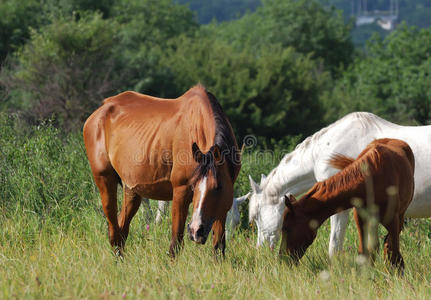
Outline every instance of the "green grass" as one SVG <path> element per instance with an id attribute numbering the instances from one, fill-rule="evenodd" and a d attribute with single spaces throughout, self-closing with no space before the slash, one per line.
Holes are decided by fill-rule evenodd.
<path id="1" fill-rule="evenodd" d="M 80 134 L 64 136 L 49 125 L 28 129 L 21 126 L 19 120 L 0 115 L 0 298 L 125 298 L 238 298 L 290 298 L 294 299 L 335 298 L 429 298 L 431 294 L 431 239 L 430 220 L 411 220 L 402 234 L 401 249 L 406 265 L 404 276 L 399 276 L 386 268 L 381 249 L 374 266 L 362 265 L 356 261 L 356 232 L 352 221 L 349 225 L 344 253 L 331 262 L 327 254 L 329 227 L 327 223 L 320 229 L 318 237 L 298 266 L 292 266 L 277 257 L 277 252 L 265 248 L 255 249 L 256 232 L 247 226 L 247 211 L 243 211 L 242 230 L 227 243 L 226 258 L 222 261 L 215 260 L 209 240 L 205 246 L 197 245 L 186 239 L 184 249 L 174 261 L 167 255 L 170 239 L 170 220 L 168 215 L 163 224 L 156 225 L 139 212 L 132 223 L 124 260 L 114 257 L 108 242 L 106 220 L 103 215 L 98 194 L 91 177 Z M 238 195 L 249 190 L 247 175 L 252 174 L 256 181 L 279 161 L 256 161 L 251 158 L 253 153 L 245 153 L 243 160 L 243 167 L 235 189 Z M 385 235 L 382 228 L 379 236 Z"/>
<path id="2" fill-rule="evenodd" d="M 170 233 L 169 220 L 160 225 L 151 224 L 148 232 L 141 212 L 133 222 L 124 260 L 114 257 L 108 244 L 105 219 L 101 212 L 89 209 L 75 213 L 68 224 L 61 225 L 48 219 L 41 222 L 40 218 L 30 213 L 18 213 L 12 217 L 0 217 L 0 298 L 57 298 L 120 298 L 124 297 L 177 298 L 282 298 L 382 298 L 428 298 L 431 294 L 431 275 L 429 269 L 431 242 L 428 236 L 430 223 L 424 220 L 411 222 L 402 236 L 402 250 L 406 263 L 405 275 L 401 277 L 387 270 L 380 250 L 375 266 L 359 265 L 356 261 L 356 235 L 354 225 L 350 224 L 345 252 L 332 262 L 328 260 L 327 251 L 329 228 L 327 223 L 319 232 L 319 236 L 298 266 L 291 266 L 277 257 L 277 253 L 265 248 L 255 249 L 255 234 L 249 231 L 239 232 L 235 238 L 229 241 L 225 260 L 220 262 L 215 259 L 209 243 L 201 247 L 186 239 L 184 248 L 176 260 L 171 260 L 167 254 Z"/>

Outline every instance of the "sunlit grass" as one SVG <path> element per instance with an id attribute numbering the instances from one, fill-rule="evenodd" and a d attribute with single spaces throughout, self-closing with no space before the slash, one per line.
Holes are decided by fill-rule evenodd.
<path id="1" fill-rule="evenodd" d="M 282 298 L 365 298 L 424 298 L 431 295 L 431 274 L 429 270 L 431 242 L 429 238 L 428 221 L 411 221 L 402 235 L 402 253 L 407 264 L 403 277 L 387 269 L 380 249 L 374 266 L 358 264 L 356 257 L 356 231 L 352 223 L 349 227 L 345 252 L 331 262 L 327 254 L 329 227 L 326 223 L 320 230 L 317 239 L 299 265 L 292 266 L 277 257 L 277 252 L 267 248 L 255 249 L 255 234 L 245 231 L 237 233 L 234 239 L 229 240 L 225 261 L 216 261 L 210 245 L 200 246 L 186 240 L 184 248 L 176 260 L 171 260 L 167 254 L 170 237 L 169 217 L 163 224 L 157 225 L 150 223 L 148 231 L 141 212 L 133 222 L 124 259 L 120 260 L 112 254 L 108 241 L 104 216 L 95 209 L 72 215 L 70 224 L 52 225 L 48 219 L 41 223 L 38 217 L 30 213 L 18 213 L 13 217 L 1 218 L 0 243 L 0 294 L 2 298 L 27 296 L 31 297 L 102 298 L 143 297 L 160 298 Z"/>

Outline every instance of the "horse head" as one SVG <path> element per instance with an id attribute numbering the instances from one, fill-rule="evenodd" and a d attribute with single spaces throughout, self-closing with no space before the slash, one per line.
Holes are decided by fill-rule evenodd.
<path id="1" fill-rule="evenodd" d="M 249 197 L 249 221 L 256 223 L 258 234 L 256 247 L 260 247 L 265 241 L 268 241 L 270 247 L 274 248 L 279 239 L 279 235 L 282 224 L 282 215 L 285 207 L 282 199 L 277 203 L 270 202 L 265 200 L 265 196 L 263 188 L 263 183 L 266 178 L 262 173 L 260 184 L 255 183 L 250 175 L 249 178 L 252 191 Z"/>
<path id="2" fill-rule="evenodd" d="M 192 147 L 194 161 L 198 163 L 190 182 L 193 190 L 193 211 L 191 223 L 186 226 L 191 240 L 197 243 L 204 244 L 206 241 L 214 222 L 220 222 L 224 231 L 224 229 L 227 213 L 232 206 L 233 194 L 233 181 L 230 175 L 228 166 L 217 144 L 213 145 L 205 154 L 201 151 L 195 142 Z"/>
<path id="3" fill-rule="evenodd" d="M 303 213 L 294 196 L 290 195 L 291 196 L 284 196 L 284 203 L 285 207 L 283 215 L 282 234 L 282 240 L 280 246 L 280 251 L 279 253 L 281 256 L 286 255 L 293 259 L 296 262 L 304 255 L 306 250 L 313 242 L 317 234 L 317 229 L 319 225 L 317 221 L 311 219 Z"/>

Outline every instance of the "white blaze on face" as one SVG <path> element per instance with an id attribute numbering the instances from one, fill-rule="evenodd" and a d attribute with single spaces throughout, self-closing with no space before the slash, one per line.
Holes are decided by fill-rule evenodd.
<path id="1" fill-rule="evenodd" d="M 192 217 L 192 221 L 190 227 L 196 232 L 199 228 L 202 223 L 202 215 L 201 211 L 203 200 L 205 196 L 207 188 L 207 177 L 204 177 L 200 182 L 198 186 L 199 192 L 199 200 L 197 208 L 195 209 Z"/>

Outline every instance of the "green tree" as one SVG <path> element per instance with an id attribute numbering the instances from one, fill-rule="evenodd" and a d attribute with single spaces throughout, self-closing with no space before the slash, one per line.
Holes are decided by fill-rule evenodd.
<path id="1" fill-rule="evenodd" d="M 223 41 L 206 38 L 196 39 L 182 37 L 177 39 L 163 62 L 173 72 L 177 89 L 184 91 L 197 82 L 204 84 L 220 101 L 232 124 L 236 134 L 240 137 L 249 134 L 265 137 L 268 142 L 272 138 L 281 139 L 288 135 L 306 134 L 310 133 L 321 125 L 319 118 L 314 117 L 322 114 L 320 100 L 320 95 L 324 93 L 330 84 L 330 77 L 328 73 L 322 70 L 321 65 L 308 55 L 304 55 L 297 52 L 292 48 L 285 49 L 278 45 L 270 46 L 262 50 L 261 56 L 257 59 L 245 50 L 238 51 L 230 45 Z"/>
<path id="2" fill-rule="evenodd" d="M 27 116 L 31 119 L 41 119 L 49 117 L 53 114 L 57 114 L 57 120 L 65 129 L 80 127 L 88 114 L 99 105 L 104 97 L 112 94 L 114 89 L 112 72 L 114 67 L 113 49 L 117 44 L 116 34 L 118 27 L 115 22 L 104 20 L 98 12 L 94 14 L 81 14 L 78 20 L 74 16 L 54 19 L 51 24 L 43 27 L 39 30 L 32 30 L 30 40 L 17 54 L 14 63 L 8 71 L 4 70 L 1 79 L 2 86 L 11 92 L 9 99 L 18 107 L 27 111 Z"/>
<path id="3" fill-rule="evenodd" d="M 301 0 L 297 1 L 291 0 L 262 0 L 263 6 L 258 8 L 255 13 L 248 14 L 238 20 L 220 24 L 211 24 L 204 32 L 208 35 L 215 35 L 228 42 L 238 49 L 247 48 L 258 55 L 261 49 L 268 45 L 279 44 L 284 48 L 293 47 L 299 52 L 305 54 L 312 53 L 312 58 L 322 58 L 325 66 L 336 75 L 340 67 L 346 66 L 352 61 L 354 48 L 350 38 L 351 25 L 345 23 L 341 13 L 333 8 L 325 8 L 316 0 L 309 1 Z"/>
<path id="4" fill-rule="evenodd" d="M 0 63 L 6 58 L 7 54 L 15 50 L 24 43 L 29 37 L 29 27 L 38 27 L 42 20 L 42 9 L 38 0 L 24 0 L 20 1 L 12 0 L 4 0 L 0 2 Z"/>
<path id="5" fill-rule="evenodd" d="M 236 19 L 240 16 L 249 11 L 254 11 L 260 4 L 261 0 L 204 0 L 206 1 L 198 0 L 176 0 L 176 2 L 183 4 L 188 4 L 191 9 L 196 12 L 200 24 L 206 24 L 210 23 L 214 19 L 218 21 L 218 22 Z"/>
<path id="6" fill-rule="evenodd" d="M 175 96 L 176 92 L 170 83 L 173 79 L 168 71 L 160 66 L 159 62 L 161 58 L 167 50 L 167 42 L 171 39 L 182 34 L 192 35 L 198 29 L 198 25 L 194 19 L 193 12 L 185 6 L 181 5 L 175 4 L 170 0 L 118 0 L 113 10 L 113 16 L 121 25 L 121 29 L 119 34 L 120 40 L 116 55 L 120 68 L 118 71 L 123 80 L 121 85 L 123 89 L 129 89 L 144 93 L 166 97 Z"/>
<path id="7" fill-rule="evenodd" d="M 363 110 L 370 111 L 395 122 L 406 123 L 416 122 L 420 124 L 428 124 L 431 120 L 431 29 L 420 29 L 409 27 L 404 24 L 398 28 L 383 40 L 376 36 L 367 44 L 365 57 L 356 59 L 354 64 L 346 71 L 342 79 L 337 82 L 331 99 L 327 101 L 327 118 L 332 119 L 352 111 Z"/>

